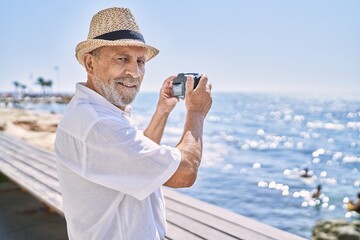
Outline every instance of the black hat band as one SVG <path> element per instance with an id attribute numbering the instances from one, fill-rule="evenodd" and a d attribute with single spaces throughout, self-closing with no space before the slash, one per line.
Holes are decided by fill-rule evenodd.
<path id="1" fill-rule="evenodd" d="M 144 43 L 145 43 L 145 41 L 141 33 L 135 31 L 129 30 L 117 30 L 119 31 L 115 31 L 103 34 L 96 37 L 93 39 L 97 39 L 113 41 L 117 40 L 126 39 L 138 40 Z"/>

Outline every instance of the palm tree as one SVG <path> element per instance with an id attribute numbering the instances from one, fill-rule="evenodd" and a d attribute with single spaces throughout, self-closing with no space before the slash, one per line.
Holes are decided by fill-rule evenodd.
<path id="1" fill-rule="evenodd" d="M 45 81 L 45 85 L 48 89 L 49 87 L 49 92 L 51 92 L 53 82 L 51 81 L 53 80 L 47 80 L 49 81 Z"/>
<path id="2" fill-rule="evenodd" d="M 14 81 L 13 84 L 15 86 L 16 90 L 15 92 L 17 93 L 15 93 L 18 98 L 19 96 L 19 88 L 21 85 L 21 83 L 17 81 Z"/>
<path id="3" fill-rule="evenodd" d="M 14 81 L 13 83 L 16 89 L 17 92 L 21 84 L 17 81 Z"/>
<path id="4" fill-rule="evenodd" d="M 27 87 L 25 84 L 21 84 L 20 86 L 22 95 L 24 94 L 24 92 Z"/>
<path id="5" fill-rule="evenodd" d="M 45 95 L 46 91 L 46 80 L 45 82 L 44 78 L 40 77 L 37 79 L 37 84 L 41 86 L 43 90 L 43 97 Z"/>

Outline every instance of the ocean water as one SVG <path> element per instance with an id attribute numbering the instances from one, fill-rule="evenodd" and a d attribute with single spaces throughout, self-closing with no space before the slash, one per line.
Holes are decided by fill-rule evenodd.
<path id="1" fill-rule="evenodd" d="M 318 220 L 333 219 L 345 219 L 349 221 L 360 218 L 358 214 L 346 211 L 346 204 L 349 199 L 355 199 L 360 187 L 360 97 L 309 96 L 244 93 L 213 93 L 213 106 L 206 119 L 204 133 L 204 148 L 203 157 L 197 180 L 192 188 L 178 190 L 194 197 L 309 239 L 312 228 Z M 145 129 L 155 109 L 157 101 L 157 93 L 140 93 L 133 105 L 133 115 L 140 129 Z M 185 104 L 181 101 L 169 117 L 162 144 L 176 145 L 181 135 L 185 116 Z M 26 106 L 28 107 L 63 112 L 65 105 L 54 104 L 41 106 Z M 317 200 L 310 197 L 312 191 L 319 183 L 322 187 L 321 196 Z M 313 174 L 311 178 L 300 177 L 300 171 L 307 167 Z"/>

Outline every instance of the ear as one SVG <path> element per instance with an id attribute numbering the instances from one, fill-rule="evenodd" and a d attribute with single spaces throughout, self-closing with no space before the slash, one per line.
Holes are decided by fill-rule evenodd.
<path id="1" fill-rule="evenodd" d="M 94 71 L 93 60 L 94 62 L 94 56 L 92 54 L 88 53 L 86 53 L 83 58 L 84 60 L 84 65 L 86 70 L 89 75 L 92 75 Z"/>

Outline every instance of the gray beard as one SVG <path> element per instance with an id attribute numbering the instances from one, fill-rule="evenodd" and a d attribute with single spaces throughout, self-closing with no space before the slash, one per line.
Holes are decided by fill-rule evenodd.
<path id="1" fill-rule="evenodd" d="M 132 103 L 136 96 L 139 91 L 139 86 L 134 89 L 130 89 L 128 90 L 130 91 L 121 93 L 117 88 L 119 83 L 117 82 L 123 82 L 129 84 L 137 84 L 137 80 L 132 78 L 120 78 L 112 81 L 109 85 L 98 79 L 96 79 L 93 82 L 95 89 L 106 99 L 111 103 L 116 106 L 119 107 L 125 107 L 130 104 Z"/>

